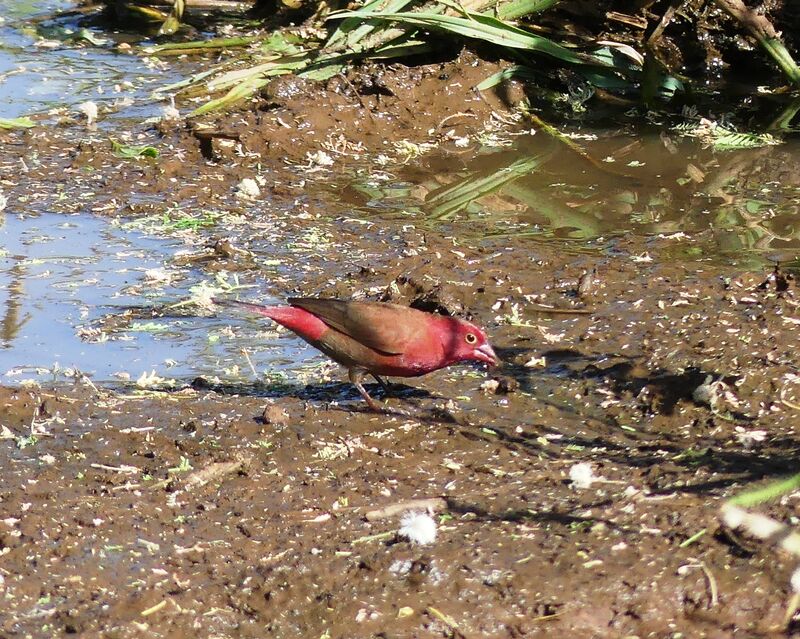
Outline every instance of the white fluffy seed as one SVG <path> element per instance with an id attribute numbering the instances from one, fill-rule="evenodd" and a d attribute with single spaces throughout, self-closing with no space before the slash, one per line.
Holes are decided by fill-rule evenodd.
<path id="1" fill-rule="evenodd" d="M 430 515 L 418 512 L 409 512 L 402 517 L 400 523 L 401 525 L 398 531 L 399 535 L 408 539 L 412 542 L 422 545 L 432 544 L 435 541 L 437 533 L 437 528 L 436 523 Z"/>
<path id="2" fill-rule="evenodd" d="M 593 468 L 590 463 L 582 462 L 584 463 L 578 463 L 572 466 L 569 471 L 569 477 L 574 487 L 581 489 L 586 489 L 590 488 L 593 482 L 599 480 L 594 474 Z"/>
<path id="3" fill-rule="evenodd" d="M 87 124 L 91 125 L 97 120 L 98 116 L 98 109 L 97 104 L 91 101 L 86 101 L 77 106 L 77 110 L 84 115 L 87 119 Z"/>
<path id="4" fill-rule="evenodd" d="M 244 178 L 238 185 L 236 191 L 236 197 L 243 199 L 257 199 L 260 195 L 260 189 L 256 181 L 251 178 Z"/>

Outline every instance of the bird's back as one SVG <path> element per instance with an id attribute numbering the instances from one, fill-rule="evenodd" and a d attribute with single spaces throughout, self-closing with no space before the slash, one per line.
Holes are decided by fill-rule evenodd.
<path id="1" fill-rule="evenodd" d="M 403 353 L 418 340 L 424 340 L 432 322 L 431 315 L 411 308 L 389 303 L 309 298 L 290 298 L 289 303 L 313 314 L 329 326 L 368 347 L 381 353 L 395 355 Z"/>

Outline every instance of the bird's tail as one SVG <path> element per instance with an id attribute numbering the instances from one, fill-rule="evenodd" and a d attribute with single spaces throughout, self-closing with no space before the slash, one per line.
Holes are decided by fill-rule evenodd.
<path id="1" fill-rule="evenodd" d="M 261 305 L 248 302 L 221 298 L 216 297 L 212 297 L 212 302 L 217 305 L 228 307 L 236 307 L 246 309 L 252 312 L 265 316 L 269 318 L 273 318 L 274 313 L 279 307 Z"/>
<path id="2" fill-rule="evenodd" d="M 297 334 L 308 341 L 317 340 L 328 330 L 328 326 L 319 318 L 313 314 L 301 308 L 289 305 L 275 306 L 269 306 L 213 297 L 212 302 L 224 306 L 241 308 L 266 317 L 274 321 Z"/>

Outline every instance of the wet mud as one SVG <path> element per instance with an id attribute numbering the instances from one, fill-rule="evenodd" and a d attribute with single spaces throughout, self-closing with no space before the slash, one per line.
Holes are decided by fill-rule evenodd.
<path id="1" fill-rule="evenodd" d="M 369 391 L 387 410 L 372 414 L 337 369 L 323 366 L 288 381 L 203 376 L 163 391 L 96 385 L 80 374 L 70 385 L 34 384 L 0 389 L 3 419 L 0 425 L 0 635 L 9 636 L 187 637 L 672 637 L 799 636 L 798 622 L 785 619 L 795 559 L 722 527 L 718 507 L 745 486 L 796 472 L 799 454 L 798 285 L 791 268 L 774 269 L 761 253 L 751 260 L 703 254 L 715 232 L 685 233 L 673 226 L 640 234 L 604 231 L 579 242 L 566 233 L 537 242 L 514 227 L 503 233 L 476 233 L 482 218 L 430 220 L 395 207 L 352 210 L 349 202 L 369 193 L 341 183 L 391 147 L 385 170 L 413 192 L 413 155 L 430 140 L 454 152 L 480 135 L 519 132 L 510 111 L 471 96 L 470 63 L 384 72 L 383 84 L 330 84 L 321 89 L 276 83 L 256 110 L 221 118 L 199 135 L 197 125 L 137 131 L 136 143 L 160 141 L 159 161 L 116 159 L 101 138 L 72 127 L 54 132 L 0 133 L 6 153 L 0 162 L 10 215 L 27 211 L 90 212 L 119 222 L 181 215 L 214 223 L 167 231 L 187 244 L 168 264 L 189 278 L 231 273 L 258 287 L 239 296 L 276 299 L 295 293 L 388 300 L 468 316 L 486 329 L 504 364 L 492 372 L 464 365 Z M 436 541 L 420 545 L 397 533 L 406 512 L 428 509 L 436 524 Z M 424 112 L 410 87 L 428 95 L 445 74 L 453 87 Z M 778 520 L 798 517 L 797 494 L 763 509 Z M 259 198 L 237 197 L 242 178 L 261 177 Z M 209 321 L 214 309 L 198 309 L 197 321 Z"/>

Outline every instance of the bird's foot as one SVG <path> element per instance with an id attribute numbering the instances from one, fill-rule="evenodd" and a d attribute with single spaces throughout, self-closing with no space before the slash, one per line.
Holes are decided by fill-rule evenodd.
<path id="1" fill-rule="evenodd" d="M 375 374 L 371 374 L 380 385 L 386 395 L 390 394 L 392 389 L 391 384 L 386 380 Z"/>

